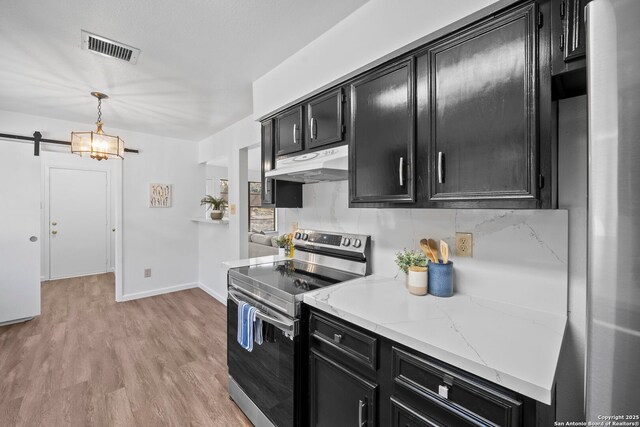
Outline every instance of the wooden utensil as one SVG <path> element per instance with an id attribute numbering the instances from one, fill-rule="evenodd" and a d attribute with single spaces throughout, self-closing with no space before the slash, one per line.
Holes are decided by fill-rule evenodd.
<path id="1" fill-rule="evenodd" d="M 420 245 L 421 249 L 423 252 L 432 262 L 436 263 L 438 262 L 437 257 L 437 255 L 434 256 L 430 249 L 429 244 L 427 239 L 421 239 L 420 241 Z"/>
<path id="2" fill-rule="evenodd" d="M 441 240 L 440 243 L 440 251 L 442 255 L 442 259 L 444 264 L 448 264 L 449 254 L 449 249 L 448 245 L 445 241 Z"/>
<path id="3" fill-rule="evenodd" d="M 436 261 L 433 262 L 439 263 L 438 254 L 438 246 L 436 241 L 432 239 L 428 239 L 428 247 Z"/>

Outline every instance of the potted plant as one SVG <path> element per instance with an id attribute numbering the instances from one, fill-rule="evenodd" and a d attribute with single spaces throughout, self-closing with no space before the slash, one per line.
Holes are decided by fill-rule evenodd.
<path id="1" fill-rule="evenodd" d="M 290 235 L 289 234 L 285 234 L 280 236 L 276 239 L 276 243 L 278 247 L 279 255 L 285 255 L 286 250 L 289 246 L 291 241 L 290 239 Z"/>
<path id="2" fill-rule="evenodd" d="M 412 267 L 427 267 L 427 260 L 425 254 L 419 251 L 409 250 L 405 250 L 396 252 L 396 257 L 395 261 L 400 270 L 406 275 L 408 275 L 409 269 Z"/>
<path id="3" fill-rule="evenodd" d="M 216 198 L 210 195 L 206 195 L 201 201 L 201 206 L 206 205 L 207 209 L 212 209 L 210 216 L 212 220 L 220 220 L 223 218 L 224 210 L 226 203 L 225 199 L 220 198 Z"/>

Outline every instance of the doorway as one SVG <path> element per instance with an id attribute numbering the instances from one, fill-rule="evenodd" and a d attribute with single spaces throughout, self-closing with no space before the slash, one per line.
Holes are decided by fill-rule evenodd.
<path id="1" fill-rule="evenodd" d="M 77 157 L 59 159 L 55 157 L 45 162 L 43 173 L 43 216 L 42 231 L 43 237 L 42 270 L 43 280 L 52 280 L 113 272 L 115 246 L 114 195 L 112 191 L 112 165 L 107 162 L 101 163 Z"/>
<path id="2" fill-rule="evenodd" d="M 59 279 L 105 273 L 109 270 L 110 260 L 110 246 L 109 231 L 110 221 L 110 180 L 109 171 L 99 170 L 90 170 L 50 167 L 49 176 L 48 231 L 49 255 L 49 279 Z"/>

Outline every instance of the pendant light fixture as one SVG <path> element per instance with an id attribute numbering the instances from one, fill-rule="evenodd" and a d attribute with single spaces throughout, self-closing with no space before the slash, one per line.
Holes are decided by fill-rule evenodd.
<path id="1" fill-rule="evenodd" d="M 124 152 L 124 141 L 118 136 L 114 136 L 103 133 L 101 117 L 101 105 L 102 99 L 107 99 L 108 95 L 98 92 L 91 92 L 91 95 L 98 99 L 98 117 L 96 123 L 97 127 L 96 131 L 82 132 L 71 132 L 71 152 L 81 156 L 89 154 L 91 158 L 98 160 L 105 160 L 112 156 L 123 158 Z"/>

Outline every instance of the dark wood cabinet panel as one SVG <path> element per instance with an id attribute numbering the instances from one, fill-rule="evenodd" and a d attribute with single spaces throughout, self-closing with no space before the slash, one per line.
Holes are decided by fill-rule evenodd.
<path id="1" fill-rule="evenodd" d="M 343 141 L 343 136 L 345 131 L 344 120 L 344 105 L 346 98 L 341 88 L 327 92 L 317 97 L 308 102 L 306 106 L 307 112 L 307 127 L 305 140 L 306 144 L 305 148 L 309 150 L 313 148 Z"/>
<path id="2" fill-rule="evenodd" d="M 303 317 L 309 321 L 306 328 L 311 334 L 305 342 L 309 357 L 308 374 L 309 392 L 307 409 L 311 426 L 348 426 L 357 425 L 360 402 L 372 403 L 363 414 L 367 426 L 382 425 L 410 427 L 473 426 L 531 427 L 545 424 L 543 420 L 554 419 L 554 405 L 547 406 L 456 367 L 415 351 L 397 343 L 323 312 L 304 306 Z M 313 338 L 314 316 L 318 319 L 328 320 L 343 330 L 350 330 L 375 339 L 378 344 L 378 355 L 379 365 L 375 370 L 365 369 L 346 353 L 334 351 Z"/>
<path id="3" fill-rule="evenodd" d="M 276 142 L 275 146 L 276 152 L 276 157 L 284 155 L 298 152 L 303 150 L 303 139 L 304 135 L 303 122 L 303 106 L 297 106 L 283 113 L 275 118 L 276 124 Z"/>
<path id="4" fill-rule="evenodd" d="M 404 403 L 395 397 L 391 397 L 391 427 L 444 427 L 443 425 L 438 423 Z"/>
<path id="5" fill-rule="evenodd" d="M 310 353 L 310 425 L 314 427 L 350 427 L 354 426 L 373 427 L 377 425 L 377 385 L 365 379 L 355 372 L 324 356 L 312 349 Z"/>
<path id="6" fill-rule="evenodd" d="M 350 203 L 367 202 L 411 202 L 415 201 L 414 180 L 415 124 L 414 81 L 414 59 L 410 58 L 364 76 L 351 84 L 351 135 L 349 149 L 350 180 Z"/>
<path id="7" fill-rule="evenodd" d="M 470 419 L 479 420 L 503 427 L 512 427 L 520 425 L 522 403 L 514 397 L 488 387 L 468 376 L 464 376 L 454 372 L 442 365 L 425 357 L 412 354 L 394 346 L 392 350 L 392 374 L 395 390 L 405 389 L 426 402 L 435 404 L 440 400 L 444 406 L 451 406 L 451 412 L 460 412 Z M 441 387 L 446 389 L 447 395 L 444 399 L 440 393 Z"/>
<path id="8" fill-rule="evenodd" d="M 274 147 L 273 143 L 274 139 L 274 135 L 273 120 L 267 120 L 261 123 L 261 152 L 262 156 L 261 171 L 262 180 L 261 195 L 262 205 L 265 207 L 274 203 L 273 192 L 274 194 L 274 180 L 265 177 L 265 172 L 272 170 L 275 166 L 274 161 Z"/>
<path id="9" fill-rule="evenodd" d="M 530 200 L 530 207 L 536 207 L 538 199 L 538 119 L 537 96 L 538 74 L 537 56 L 538 48 L 538 17 L 536 3 L 529 4 L 455 34 L 431 46 L 417 61 L 427 61 L 427 85 L 417 88 L 429 94 L 421 98 L 427 101 L 429 161 L 429 201 Z"/>
<path id="10" fill-rule="evenodd" d="M 300 183 L 277 180 L 265 177 L 265 173 L 275 168 L 275 152 L 274 142 L 275 132 L 273 119 L 269 119 L 261 122 L 261 154 L 262 158 L 261 167 L 261 201 L 262 207 L 295 208 L 302 207 L 302 184 Z"/>
<path id="11" fill-rule="evenodd" d="M 585 7 L 591 0 L 552 0 L 551 8 L 552 12 L 551 20 L 552 30 L 552 73 L 554 77 L 554 92 L 555 98 L 564 98 L 586 94 L 586 36 Z"/>

